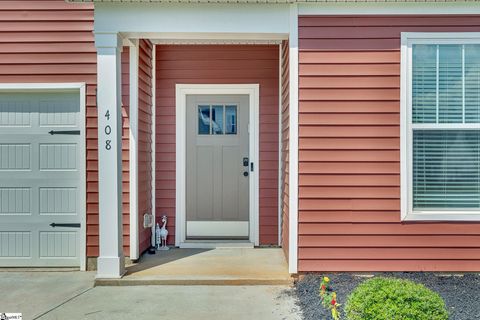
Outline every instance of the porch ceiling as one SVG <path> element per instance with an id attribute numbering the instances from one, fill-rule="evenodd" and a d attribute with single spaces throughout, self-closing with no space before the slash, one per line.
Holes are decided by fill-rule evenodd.
<path id="1" fill-rule="evenodd" d="M 269 4 L 271 3 L 275 4 L 296 3 L 322 3 L 326 2 L 330 3 L 334 2 L 343 3 L 361 3 L 366 2 L 370 3 L 374 2 L 381 3 L 416 2 L 440 2 L 444 3 L 447 2 L 480 2 L 480 0 L 119 0 L 65 0 L 68 2 L 92 2 L 115 3 L 151 3 L 155 2 L 160 3 L 205 3 L 209 4 L 222 3 L 233 3 L 237 4 L 244 3 Z"/>

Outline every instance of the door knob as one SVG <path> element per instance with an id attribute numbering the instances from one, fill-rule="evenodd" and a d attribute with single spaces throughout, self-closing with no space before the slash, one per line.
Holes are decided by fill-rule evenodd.
<path id="1" fill-rule="evenodd" d="M 244 167 L 248 167 L 249 165 L 249 159 L 248 157 L 244 157 L 243 160 L 243 165 Z"/>
<path id="2" fill-rule="evenodd" d="M 246 178 L 249 174 L 249 172 L 248 171 L 244 171 L 243 174 Z"/>

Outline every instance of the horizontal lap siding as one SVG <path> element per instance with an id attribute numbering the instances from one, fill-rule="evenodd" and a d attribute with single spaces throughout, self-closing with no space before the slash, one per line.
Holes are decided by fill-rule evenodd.
<path id="1" fill-rule="evenodd" d="M 129 59 L 130 59 L 129 52 L 129 47 L 124 47 L 121 56 L 122 68 L 121 66 L 122 80 L 122 180 L 122 189 L 123 221 L 123 249 L 125 256 L 130 256 L 130 193 L 129 159 L 130 155 L 129 152 L 129 134 L 130 130 L 129 117 L 130 89 L 129 66 L 130 68 Z"/>
<path id="2" fill-rule="evenodd" d="M 401 271 L 405 270 L 456 271 L 480 271 L 480 225 L 475 223 L 430 223 L 424 222 L 400 223 L 400 32 L 459 32 L 480 30 L 480 16 L 311 16 L 299 18 L 300 55 L 299 71 L 299 271 Z"/>
<path id="3" fill-rule="evenodd" d="M 86 82 L 86 150 L 87 216 L 87 256 L 94 257 L 98 255 L 98 167 L 96 85 L 97 81 L 96 68 L 96 50 L 94 45 L 93 26 L 94 15 L 92 4 L 79 4 L 67 3 L 63 0 L 36 0 L 32 1 L 17 0 L 13 1 L 0 1 L 0 83 L 48 83 L 71 82 Z M 128 224 L 124 228 L 126 246 L 125 251 L 128 255 Z M 124 155 L 128 153 L 128 143 L 124 140 Z M 124 178 L 128 178 L 128 174 L 124 169 Z M 123 197 L 128 201 L 128 193 Z M 126 179 L 126 187 L 128 191 L 128 180 Z M 128 210 L 126 215 L 128 223 Z"/>
<path id="4" fill-rule="evenodd" d="M 260 83 L 260 244 L 278 244 L 278 128 L 279 82 L 278 75 L 279 57 L 278 46 L 267 45 L 158 45 L 156 55 L 156 190 L 156 217 L 166 214 L 169 219 L 169 243 L 174 243 L 175 221 L 175 84 L 241 84 Z"/>
<path id="5" fill-rule="evenodd" d="M 281 46 L 282 50 L 281 73 L 282 78 L 281 81 L 281 127 L 282 131 L 281 136 L 281 180 L 282 196 L 281 200 L 282 212 L 282 232 L 281 236 L 282 240 L 282 247 L 287 258 L 289 253 L 289 45 L 288 41 L 283 41 Z"/>
<path id="6" fill-rule="evenodd" d="M 152 212 L 151 189 L 152 191 L 152 96 L 152 54 L 153 46 L 149 40 L 139 40 L 139 77 L 138 81 L 139 85 L 138 122 L 138 208 L 139 250 L 141 253 L 150 247 L 151 229 L 143 227 L 143 214 Z"/>

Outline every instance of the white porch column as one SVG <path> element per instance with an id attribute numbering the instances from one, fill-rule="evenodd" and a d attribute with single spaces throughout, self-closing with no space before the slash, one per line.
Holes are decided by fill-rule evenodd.
<path id="1" fill-rule="evenodd" d="M 100 253 L 97 263 L 97 278 L 121 278 L 124 273 L 124 264 L 122 230 L 122 161 L 121 157 L 122 143 L 121 98 L 121 62 L 122 40 L 117 33 L 95 33 L 95 43 L 97 50 L 97 93 L 98 127 L 99 205 L 99 237 Z"/>

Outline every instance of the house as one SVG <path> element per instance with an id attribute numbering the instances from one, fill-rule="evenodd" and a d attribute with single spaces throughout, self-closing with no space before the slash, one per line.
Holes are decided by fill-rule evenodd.
<path id="1" fill-rule="evenodd" d="M 282 246 L 292 274 L 325 271 L 480 271 L 480 36 L 480 3 L 476 1 L 297 1 L 161 0 L 29 1 L 0 1 L 0 266 L 76 266 L 82 269 L 98 267 L 98 277 L 113 278 L 122 276 L 125 256 L 135 261 L 151 245 L 151 227 L 144 227 L 144 214 L 154 213 L 157 222 L 164 213 L 168 218 L 169 244 L 181 247 L 201 247 L 210 244 L 205 240 L 236 241 L 253 246 Z"/>

